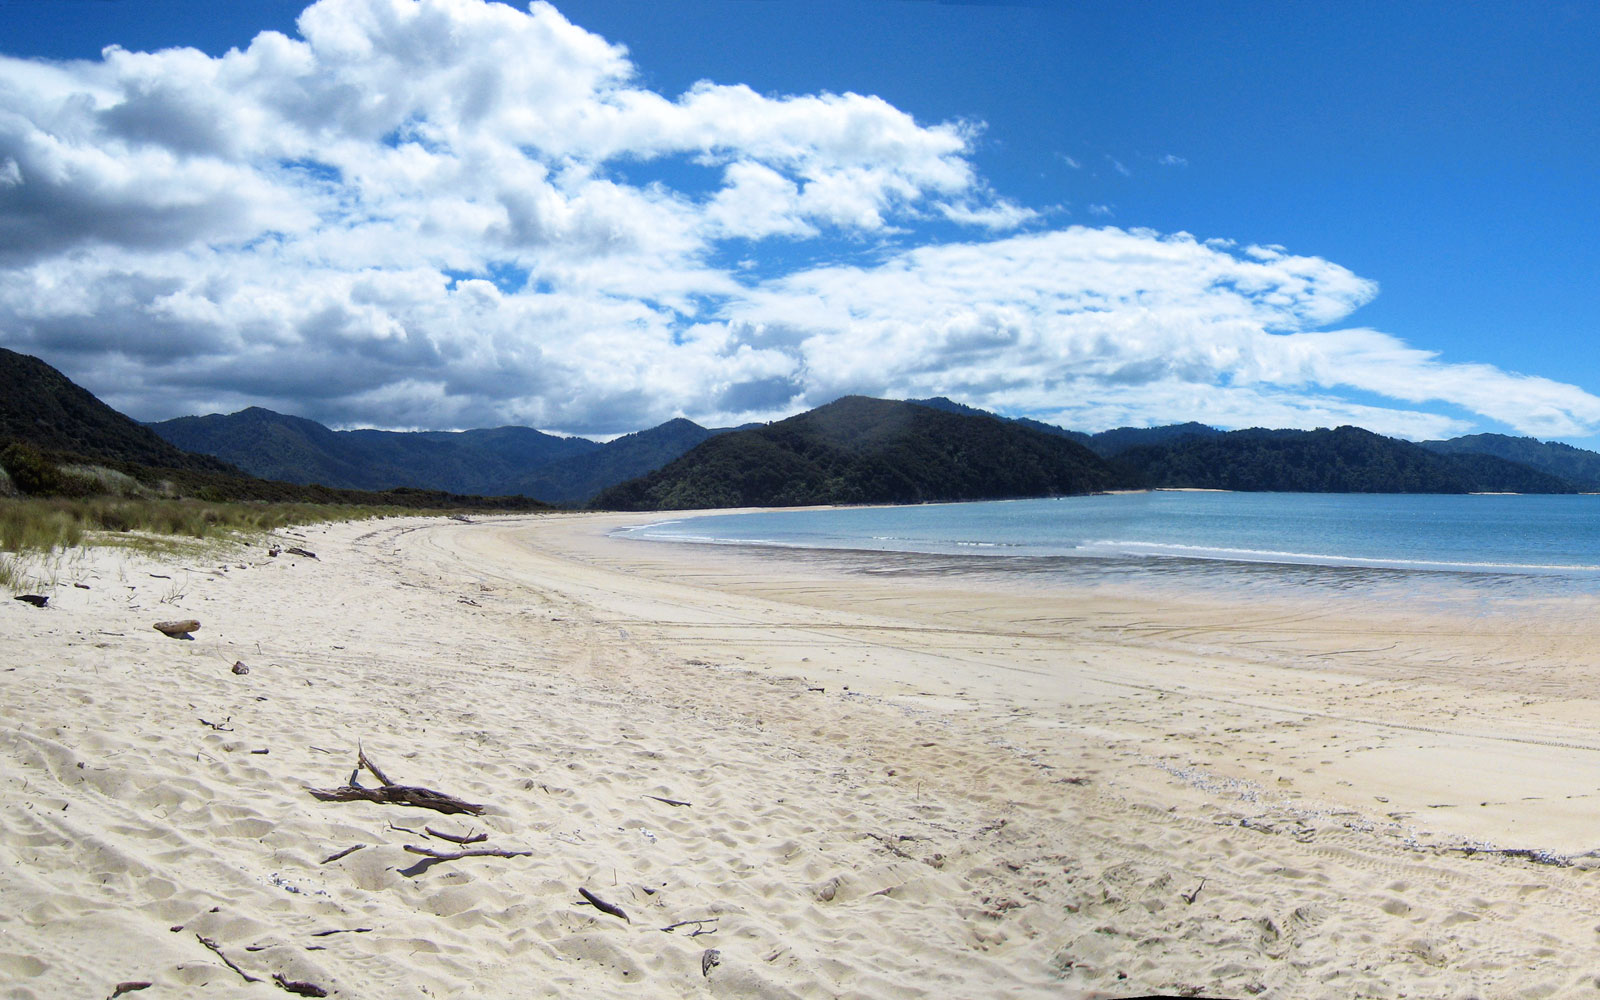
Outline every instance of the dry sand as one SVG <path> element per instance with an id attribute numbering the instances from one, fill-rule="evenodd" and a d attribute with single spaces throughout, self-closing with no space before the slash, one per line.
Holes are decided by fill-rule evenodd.
<path id="1" fill-rule="evenodd" d="M 57 561 L 49 608 L 0 603 L 0 997 L 109 997 L 120 982 L 152 982 L 142 997 L 288 996 L 270 977 L 317 984 L 342 997 L 1060 997 L 1162 993 L 1239 997 L 1586 997 L 1600 995 L 1600 873 L 1584 853 L 1600 846 L 1600 665 L 1590 607 L 1578 601 L 1474 617 L 1349 601 L 1064 589 L 904 572 L 860 572 L 822 557 L 616 540 L 603 534 L 629 518 L 610 515 L 367 522 L 282 533 L 319 559 L 241 549 L 163 561 L 102 549 Z M 359 743 L 390 777 L 487 805 L 481 817 L 313 798 L 305 789 L 345 783 Z M 427 827 L 532 854 L 422 864 L 404 845 L 456 850 Z M 154 632 L 155 620 L 200 619 L 193 642 Z M 580 887 L 626 911 L 628 922 L 581 903 Z"/>

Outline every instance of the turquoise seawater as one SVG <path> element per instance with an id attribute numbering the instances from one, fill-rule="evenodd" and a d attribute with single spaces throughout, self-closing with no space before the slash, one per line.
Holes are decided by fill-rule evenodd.
<path id="1" fill-rule="evenodd" d="M 1600 593 L 1600 496 L 1471 495 L 1467 496 L 1159 492 L 1037 500 L 670 517 L 622 533 L 651 540 L 747 545 L 856 553 L 855 565 L 869 567 L 868 553 L 911 553 L 943 558 L 915 563 L 941 571 L 1048 573 L 1083 580 L 1173 575 L 1342 587 L 1413 580 L 1463 585 L 1489 592 Z"/>

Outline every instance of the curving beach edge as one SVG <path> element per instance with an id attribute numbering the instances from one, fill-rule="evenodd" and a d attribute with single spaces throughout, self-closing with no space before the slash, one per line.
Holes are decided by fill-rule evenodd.
<path id="1" fill-rule="evenodd" d="M 1590 600 L 1550 601 L 1498 615 L 1370 602 L 1086 586 L 921 572 L 913 559 L 837 560 L 805 552 L 641 542 L 608 535 L 652 515 L 583 514 L 346 523 L 278 532 L 279 555 L 260 547 L 161 561 L 128 550 L 92 549 L 60 558 L 47 607 L 0 601 L 0 987 L 9 998 L 210 996 L 475 997 L 1112 997 L 1159 993 L 1233 997 L 1588 996 L 1596 989 L 1595 928 L 1600 925 L 1600 668 Z M 199 621 L 188 642 L 152 629 L 156 621 Z"/>

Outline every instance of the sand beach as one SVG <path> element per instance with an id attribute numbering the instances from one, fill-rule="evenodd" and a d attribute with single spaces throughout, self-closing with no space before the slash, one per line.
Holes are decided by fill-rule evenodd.
<path id="1" fill-rule="evenodd" d="M 1579 997 L 1600 995 L 1600 806 L 1600 654 L 1591 606 L 1580 600 L 1473 613 L 1406 604 L 1010 581 L 924 572 L 912 561 L 618 540 L 606 533 L 647 515 L 549 515 L 474 519 L 393 519 L 279 531 L 276 557 L 259 545 L 162 558 L 103 548 L 52 561 L 48 607 L 0 607 L 0 998 L 332 995 L 347 998 L 540 997 L 1120 997 L 1152 993 L 1232 997 Z M 349 783 L 362 751 L 394 786 L 422 786 L 484 808 L 476 814 L 312 796 Z M 153 623 L 190 617 L 202 623 L 190 640 L 168 638 Z"/>

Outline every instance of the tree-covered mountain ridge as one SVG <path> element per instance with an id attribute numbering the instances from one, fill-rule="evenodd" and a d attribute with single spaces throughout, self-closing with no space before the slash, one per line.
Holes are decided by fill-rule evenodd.
<path id="1" fill-rule="evenodd" d="M 0 348 L 0 446 L 15 439 L 50 452 L 228 478 L 244 472 L 284 482 L 342 489 L 402 488 L 517 495 L 576 505 L 599 495 L 608 503 L 664 504 L 923 502 L 1161 487 L 1334 492 L 1600 492 L 1600 454 L 1566 445 L 1488 433 L 1412 444 L 1351 427 L 1307 431 L 1252 429 L 1227 432 L 1199 423 L 1081 433 L 1027 419 L 1006 418 L 943 398 L 901 402 L 850 397 L 782 421 L 730 431 L 709 430 L 682 418 L 604 443 L 517 427 L 445 432 L 335 431 L 315 422 L 258 408 L 140 426 L 37 358 Z M 933 423 L 911 416 L 912 410 L 939 414 Z M 657 475 L 643 492 L 631 482 Z M 1063 453 L 1063 441 L 1081 449 Z"/>
<path id="2" fill-rule="evenodd" d="M 656 472 L 601 492 L 591 507 L 640 510 L 858 503 L 907 503 L 1060 495 L 1118 489 L 1185 488 L 1294 492 L 1451 493 L 1492 492 L 1569 494 L 1583 491 L 1585 485 L 1518 461 L 1476 452 L 1446 453 L 1350 426 L 1312 430 L 1249 429 L 1229 432 L 1194 423 L 1152 428 L 1121 428 L 1092 435 L 997 416 L 944 399 L 904 402 L 848 397 L 798 416 L 706 442 Z"/>

